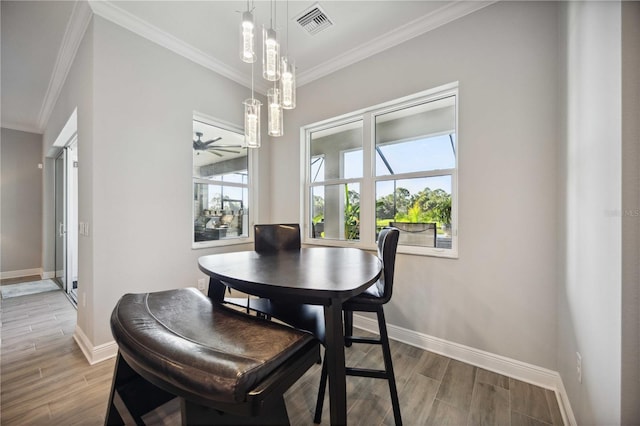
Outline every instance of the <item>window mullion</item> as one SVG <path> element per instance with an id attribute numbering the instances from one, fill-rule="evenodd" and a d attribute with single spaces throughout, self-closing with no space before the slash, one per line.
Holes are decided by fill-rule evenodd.
<path id="1" fill-rule="evenodd" d="M 211 179 L 193 178 L 193 182 L 199 184 L 212 185 L 216 185 L 230 187 L 245 188 L 249 188 L 249 184 L 245 183 L 233 182 L 229 182 Z"/>
<path id="2" fill-rule="evenodd" d="M 363 179 L 361 178 L 349 178 L 347 179 L 329 179 L 321 181 L 315 182 L 309 184 L 309 187 L 313 187 L 324 186 L 335 185 L 355 183 L 362 183 Z"/>
<path id="3" fill-rule="evenodd" d="M 360 239 L 363 244 L 373 244 L 375 241 L 375 197 L 374 168 L 375 152 L 374 154 L 375 138 L 375 132 L 373 126 L 372 114 L 368 113 L 363 115 L 363 180 L 361 188 L 360 211 Z"/>
<path id="4" fill-rule="evenodd" d="M 409 179 L 415 178 L 430 177 L 451 175 L 455 173 L 455 169 L 439 169 L 441 170 L 423 171 L 397 174 L 393 175 L 387 175 L 375 177 L 375 181 L 387 181 Z"/>

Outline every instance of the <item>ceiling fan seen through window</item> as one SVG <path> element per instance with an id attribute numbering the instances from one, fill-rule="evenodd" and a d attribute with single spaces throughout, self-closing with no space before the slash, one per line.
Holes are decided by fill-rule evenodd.
<path id="1" fill-rule="evenodd" d="M 196 151 L 203 151 L 211 153 L 221 157 L 223 156 L 222 152 L 237 154 L 241 151 L 236 151 L 228 148 L 242 148 L 242 145 L 212 145 L 221 140 L 223 136 L 219 136 L 206 142 L 201 140 L 203 133 L 201 132 L 195 132 L 196 137 L 197 135 L 197 140 L 193 139 L 193 149 Z M 198 156 L 201 152 L 197 152 Z"/>

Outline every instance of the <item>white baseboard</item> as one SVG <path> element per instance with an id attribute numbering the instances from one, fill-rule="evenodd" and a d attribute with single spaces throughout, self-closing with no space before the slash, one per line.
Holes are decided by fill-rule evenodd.
<path id="1" fill-rule="evenodd" d="M 41 279 L 51 279 L 55 277 L 56 276 L 54 271 L 42 271 L 40 275 L 41 275 Z"/>
<path id="2" fill-rule="evenodd" d="M 556 396 L 557 400 L 565 425 L 576 426 L 577 422 L 574 414 L 572 410 L 568 395 L 565 388 L 562 379 L 558 373 L 558 379 L 556 389 Z"/>
<path id="3" fill-rule="evenodd" d="M 42 268 L 34 268 L 30 269 L 0 272 L 0 279 L 4 279 L 17 278 L 29 276 L 39 275 L 40 276 L 42 272 Z"/>
<path id="4" fill-rule="evenodd" d="M 79 326 L 76 326 L 73 337 L 85 356 L 90 365 L 93 365 L 100 362 L 115 357 L 117 354 L 118 348 L 115 341 L 100 345 L 94 347 L 86 335 Z"/>
<path id="5" fill-rule="evenodd" d="M 488 370 L 554 391 L 562 414 L 564 423 L 573 426 L 577 424 L 570 405 L 561 377 L 558 372 L 460 344 L 393 325 L 387 323 L 387 330 L 390 338 L 395 340 Z M 354 326 L 373 333 L 379 333 L 377 320 L 360 315 L 354 315 Z"/>

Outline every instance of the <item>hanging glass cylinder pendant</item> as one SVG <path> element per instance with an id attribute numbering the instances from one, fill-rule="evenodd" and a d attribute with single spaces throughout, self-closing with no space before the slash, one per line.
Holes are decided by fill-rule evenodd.
<path id="1" fill-rule="evenodd" d="M 269 81 L 277 81 L 280 77 L 280 48 L 277 36 L 276 31 L 271 28 L 268 29 L 263 26 L 263 78 Z"/>
<path id="2" fill-rule="evenodd" d="M 242 60 L 247 63 L 253 63 L 256 59 L 255 51 L 254 22 L 253 15 L 250 11 L 242 12 L 241 33 L 241 37 L 240 56 Z"/>
<path id="3" fill-rule="evenodd" d="M 259 148 L 261 144 L 260 131 L 260 116 L 261 102 L 253 98 L 249 98 L 244 101 L 244 140 L 247 148 Z"/>
<path id="4" fill-rule="evenodd" d="M 285 109 L 294 109 L 296 105 L 295 66 L 295 61 L 287 57 L 283 56 L 281 60 L 281 70 L 280 87 L 282 103 L 282 107 Z"/>
<path id="5" fill-rule="evenodd" d="M 271 136 L 283 136 L 283 112 L 280 95 L 280 90 L 275 87 L 269 89 L 267 94 L 268 100 L 268 134 Z"/>

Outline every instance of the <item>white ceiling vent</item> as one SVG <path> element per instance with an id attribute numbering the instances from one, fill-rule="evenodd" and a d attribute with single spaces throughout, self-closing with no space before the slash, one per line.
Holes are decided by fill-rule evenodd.
<path id="1" fill-rule="evenodd" d="M 310 8 L 301 13 L 296 19 L 296 20 L 309 34 L 314 35 L 334 24 L 322 9 L 318 3 L 316 3 Z"/>

